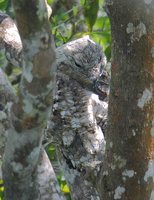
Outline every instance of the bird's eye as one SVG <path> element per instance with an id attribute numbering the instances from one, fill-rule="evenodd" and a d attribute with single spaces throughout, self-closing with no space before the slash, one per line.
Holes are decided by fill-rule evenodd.
<path id="1" fill-rule="evenodd" d="M 74 61 L 76 66 L 79 68 L 82 68 L 82 66 L 75 61 Z"/>

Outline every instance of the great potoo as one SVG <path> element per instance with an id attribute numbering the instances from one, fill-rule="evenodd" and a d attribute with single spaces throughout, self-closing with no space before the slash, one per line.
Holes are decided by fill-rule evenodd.
<path id="1" fill-rule="evenodd" d="M 97 195 L 97 190 L 93 181 L 94 179 L 89 177 L 97 176 L 101 163 L 102 165 L 105 148 L 105 142 L 103 130 L 103 126 L 106 122 L 108 105 L 106 97 L 108 90 L 108 75 L 104 68 L 106 62 L 106 58 L 101 49 L 100 46 L 87 37 L 83 37 L 83 38 L 73 41 L 61 47 L 56 50 L 57 56 L 57 86 L 54 99 L 53 111 L 48 126 L 48 133 L 50 133 L 57 148 L 59 158 L 64 170 L 64 173 L 73 193 L 73 199 L 91 199 L 91 194 L 95 198 Z"/>

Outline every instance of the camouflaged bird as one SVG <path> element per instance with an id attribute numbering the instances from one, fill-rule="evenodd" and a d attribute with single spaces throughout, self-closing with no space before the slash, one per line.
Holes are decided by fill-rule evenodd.
<path id="1" fill-rule="evenodd" d="M 108 106 L 107 99 L 109 87 L 109 76 L 104 67 L 106 63 L 106 58 L 101 49 L 100 46 L 87 37 L 83 37 L 83 38 L 70 42 L 56 50 L 57 58 L 57 76 L 56 83 L 57 87 L 55 92 L 53 110 L 48 126 L 48 134 L 53 137 L 53 141 L 56 146 L 58 152 L 58 156 L 64 172 L 67 181 L 71 189 L 72 195 L 72 199 L 78 200 L 81 199 L 99 199 L 97 188 L 95 181 L 96 179 L 103 161 L 105 146 L 105 140 L 103 131 L 103 127 L 106 123 Z"/>

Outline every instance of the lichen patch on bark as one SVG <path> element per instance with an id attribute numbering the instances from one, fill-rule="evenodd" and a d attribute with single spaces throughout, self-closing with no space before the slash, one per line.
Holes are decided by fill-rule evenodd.
<path id="1" fill-rule="evenodd" d="M 141 22 L 136 26 L 134 26 L 134 24 L 130 22 L 130 23 L 127 24 L 126 32 L 129 34 L 130 34 L 130 38 L 132 43 L 135 41 L 139 41 L 141 38 L 143 36 L 147 34 L 147 32 L 145 24 L 142 22 Z"/>
<path id="2" fill-rule="evenodd" d="M 114 198 L 115 200 L 118 199 L 122 199 L 122 195 L 125 191 L 125 188 L 120 186 L 118 186 L 115 190 L 114 194 Z"/>
<path id="3" fill-rule="evenodd" d="M 154 160 L 149 160 L 148 167 L 147 171 L 146 172 L 144 177 L 144 181 L 147 182 L 149 178 L 152 178 L 154 184 Z"/>
<path id="4" fill-rule="evenodd" d="M 147 103 L 149 103 L 152 98 L 152 94 L 151 90 L 150 90 L 146 88 L 143 92 L 142 96 L 138 99 L 138 104 L 137 102 L 138 107 L 142 109 Z"/>

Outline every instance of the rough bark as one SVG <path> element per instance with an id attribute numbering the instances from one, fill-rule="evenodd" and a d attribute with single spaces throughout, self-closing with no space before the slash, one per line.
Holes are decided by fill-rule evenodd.
<path id="1" fill-rule="evenodd" d="M 23 70 L 22 79 L 20 85 L 19 96 L 17 100 L 13 105 L 11 111 L 11 126 L 8 132 L 8 134 L 3 165 L 3 175 L 5 187 L 5 200 L 35 200 L 62 199 L 56 186 L 52 188 L 53 184 L 53 175 L 51 166 L 42 147 L 42 142 L 43 130 L 50 112 L 50 107 L 52 104 L 52 98 L 54 86 L 55 60 L 55 54 L 53 48 L 45 3 L 46 2 L 38 0 L 36 1 L 19 1 L 14 0 L 13 2 L 19 31 L 23 45 L 22 64 Z M 51 185 L 51 189 L 49 189 Z"/>
<path id="2" fill-rule="evenodd" d="M 3 72 L 1 68 L 0 70 L 0 179 L 2 179 L 2 160 L 7 137 L 7 132 L 6 132 L 9 127 L 10 123 L 9 122 L 9 113 L 11 104 L 15 99 L 15 94 L 11 85 L 7 78 Z"/>
<path id="3" fill-rule="evenodd" d="M 38 164 L 37 165 L 36 176 L 36 180 L 35 184 L 37 185 L 39 192 L 39 198 L 37 199 L 44 200 L 65 200 L 65 198 L 62 193 L 61 194 L 60 188 L 57 181 L 56 175 L 49 159 L 44 149 L 42 148 L 40 155 Z"/>
<path id="4" fill-rule="evenodd" d="M 4 150 L 7 138 L 8 133 L 7 135 L 8 130 L 10 127 L 10 109 L 12 104 L 17 98 L 13 88 L 2 70 L 0 68 L 0 179 L 2 179 L 2 160 L 4 152 Z M 39 191 L 42 198 L 45 194 L 47 200 L 48 195 L 50 200 L 51 198 L 51 194 L 54 194 L 53 200 L 54 199 L 58 198 L 58 193 L 60 193 L 60 189 L 58 185 L 57 179 L 52 166 L 49 159 L 46 154 L 44 150 L 42 148 L 42 150 L 37 167 L 37 172 L 36 170 L 37 175 L 36 184 L 38 185 Z"/>
<path id="5" fill-rule="evenodd" d="M 105 73 L 104 67 L 106 59 L 99 46 L 87 37 L 85 37 L 69 43 L 57 49 L 57 90 L 54 99 L 53 112 L 51 116 L 51 120 L 49 123 L 48 132 L 53 138 L 53 140 L 57 148 L 60 162 L 64 171 L 64 174 L 71 190 L 72 199 L 77 200 L 81 199 L 83 200 L 100 199 L 97 187 L 98 174 L 103 161 L 105 146 L 104 134 L 102 130 L 106 121 L 107 113 L 107 103 L 105 99 L 108 91 L 108 77 Z M 99 99 L 98 90 L 102 100 Z"/>
<path id="6" fill-rule="evenodd" d="M 133 199 L 138 200 L 153 200 L 154 198 L 154 80 L 154 32 L 153 34 L 154 26 L 153 20 L 154 18 L 154 6 L 153 1 L 149 1 L 145 0 L 141 1 L 128 0 L 130 1 L 116 0 L 106 0 L 105 8 L 111 20 L 112 38 L 113 43 L 112 56 L 112 66 L 111 85 L 109 101 L 109 108 L 107 136 L 106 155 L 106 159 L 100 177 L 102 177 L 100 186 L 100 190 L 102 193 L 102 200 L 109 200 L 118 199 L 127 200 Z"/>
<path id="7" fill-rule="evenodd" d="M 12 104 L 17 98 L 13 88 L 2 70 L 0 68 L 0 179 L 2 179 L 2 160 L 4 152 L 4 150 L 7 138 L 7 132 L 10 127 L 10 114 L 9 116 L 11 106 Z M 39 160 L 37 167 L 37 172 L 36 170 L 37 175 L 36 184 L 38 185 L 40 194 L 41 194 L 41 197 L 46 196 L 46 199 L 51 199 L 51 194 L 54 194 L 53 200 L 54 199 L 58 198 L 58 192 L 59 194 L 60 192 L 60 188 L 59 188 L 55 173 L 54 172 L 51 164 L 44 150 L 42 148 L 42 151 L 40 155 Z M 47 198 L 47 195 L 49 195 L 49 198 Z"/>

